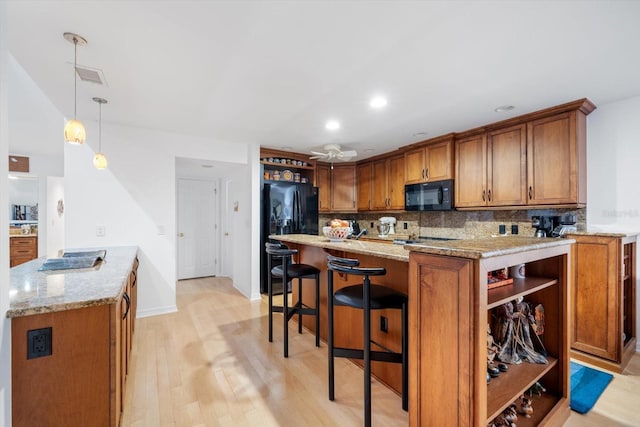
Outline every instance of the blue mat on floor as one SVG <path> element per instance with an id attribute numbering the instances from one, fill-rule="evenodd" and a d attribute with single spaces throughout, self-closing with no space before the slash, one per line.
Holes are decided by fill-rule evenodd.
<path id="1" fill-rule="evenodd" d="M 570 405 L 571 409 L 579 413 L 583 414 L 587 412 L 593 407 L 600 396 L 612 379 L 613 375 L 581 365 L 575 362 L 570 362 Z"/>

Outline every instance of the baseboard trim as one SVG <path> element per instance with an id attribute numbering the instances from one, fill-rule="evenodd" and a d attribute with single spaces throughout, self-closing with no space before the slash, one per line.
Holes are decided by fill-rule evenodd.
<path id="1" fill-rule="evenodd" d="M 172 306 L 158 307 L 154 308 L 145 310 L 138 310 L 137 313 L 136 318 L 141 318 L 172 313 L 177 312 L 177 305 L 170 305 Z"/>

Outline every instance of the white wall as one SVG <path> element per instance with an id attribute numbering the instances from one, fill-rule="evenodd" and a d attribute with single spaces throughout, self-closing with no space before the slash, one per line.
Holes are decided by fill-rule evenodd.
<path id="1" fill-rule="evenodd" d="M 588 133 L 587 156 L 588 180 L 587 226 L 589 230 L 640 232 L 640 149 L 640 97 L 634 97 L 627 100 L 600 106 L 588 116 Z M 640 316 L 638 316 L 636 330 L 640 332 Z M 640 297 L 637 302 L 637 312 L 640 313 Z M 640 285 L 637 280 L 636 288 L 640 290 Z M 637 351 L 640 351 L 640 341 L 637 346 Z"/>
<path id="2" fill-rule="evenodd" d="M 119 245 L 135 245 L 139 247 L 139 316 L 175 311 L 176 259 L 176 185 L 175 158 L 180 157 L 237 163 L 240 179 L 235 180 L 235 192 L 243 198 L 255 191 L 249 178 L 252 168 L 259 168 L 256 155 L 255 165 L 249 166 L 249 153 L 260 149 L 244 144 L 230 144 L 209 139 L 109 124 L 104 121 L 108 108 L 118 108 L 110 103 L 103 110 L 102 137 L 102 150 L 109 162 L 108 170 L 98 171 L 93 168 L 92 160 L 97 144 L 97 123 L 85 123 L 88 136 L 87 143 L 82 146 L 66 145 L 64 150 L 65 178 L 65 242 L 67 248 Z M 251 235 L 239 234 L 235 245 L 243 249 L 243 256 L 234 260 L 246 271 L 246 265 L 256 265 L 247 255 Z M 248 297 L 254 284 L 238 275 L 235 285 Z M 241 210 L 236 221 L 240 223 L 251 222 L 252 208 Z M 96 237 L 96 226 L 105 227 L 105 237 Z M 164 235 L 159 234 L 159 228 L 164 229 Z"/>
<path id="3" fill-rule="evenodd" d="M 9 248 L 8 231 L 5 226 L 0 233 L 0 425 L 11 426 L 11 359 L 10 320 L 4 316 L 9 307 Z M 0 2 L 0 206 L 5 206 L 9 203 L 8 196 L 8 164 L 7 160 L 9 140 L 8 133 L 8 101 L 7 90 L 8 80 L 7 76 L 8 58 L 8 52 L 6 43 L 7 37 L 7 25 L 6 2 Z M 8 224 L 9 218 L 7 209 L 0 209 L 0 224 Z"/>
<path id="4" fill-rule="evenodd" d="M 47 223 L 46 226 L 46 232 L 40 234 L 39 241 L 43 241 L 46 246 L 45 252 L 41 255 L 49 257 L 57 257 L 59 251 L 64 248 L 64 210 L 60 215 L 58 212 L 58 201 L 62 200 L 64 209 L 64 179 L 59 177 L 46 177 L 46 197 L 45 204 L 40 207 L 46 214 Z"/>

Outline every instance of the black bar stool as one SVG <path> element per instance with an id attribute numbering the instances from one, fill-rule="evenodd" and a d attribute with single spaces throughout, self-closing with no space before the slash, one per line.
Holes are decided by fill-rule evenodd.
<path id="1" fill-rule="evenodd" d="M 273 342 L 273 324 L 272 313 L 277 312 L 283 313 L 284 323 L 284 357 L 288 357 L 288 322 L 294 315 L 298 313 L 298 332 L 302 334 L 302 315 L 315 315 L 315 327 L 316 347 L 320 346 L 319 326 L 320 322 L 319 305 L 320 270 L 313 266 L 300 263 L 292 263 L 292 255 L 299 253 L 296 249 L 290 249 L 285 245 L 266 242 L 265 247 L 267 255 L 267 264 L 269 272 L 268 279 L 269 332 L 269 342 Z M 315 279 L 315 308 L 309 307 L 302 303 L 302 279 Z M 273 296 L 272 281 L 273 277 L 282 278 L 283 288 L 283 306 L 273 306 Z M 292 307 L 288 307 L 288 282 L 298 278 L 298 301 L 293 303 Z M 281 265 L 273 266 L 273 260 L 280 257 Z"/>
<path id="2" fill-rule="evenodd" d="M 382 285 L 371 284 L 369 277 L 386 275 L 386 268 L 365 268 L 359 267 L 359 261 L 355 259 L 340 258 L 328 254 L 328 296 L 327 303 L 328 311 L 329 399 L 334 401 L 334 357 L 344 357 L 364 360 L 364 423 L 366 427 L 371 425 L 371 360 L 402 364 L 402 406 L 404 410 L 408 410 L 408 318 L 407 308 L 408 300 L 407 295 Z M 371 351 L 371 326 L 370 311 L 381 309 L 402 309 L 402 354 L 389 351 Z M 347 306 L 363 310 L 364 324 L 364 333 L 363 350 L 334 347 L 334 306 Z M 350 275 L 364 276 L 363 284 L 350 285 L 333 292 L 333 271 Z"/>

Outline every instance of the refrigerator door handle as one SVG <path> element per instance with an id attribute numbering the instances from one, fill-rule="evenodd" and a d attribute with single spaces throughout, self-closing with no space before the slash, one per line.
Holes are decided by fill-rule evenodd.
<path id="1" fill-rule="evenodd" d="M 293 224 L 292 225 L 292 232 L 294 233 L 298 233 L 298 214 L 299 216 L 298 209 L 298 192 L 296 189 L 293 193 L 292 220 Z"/>

